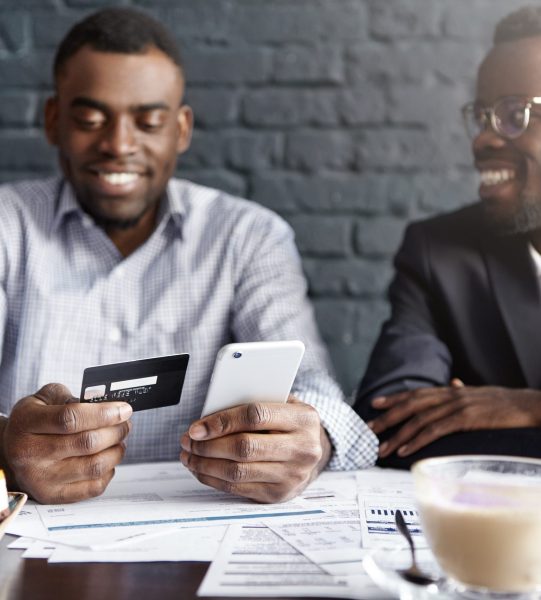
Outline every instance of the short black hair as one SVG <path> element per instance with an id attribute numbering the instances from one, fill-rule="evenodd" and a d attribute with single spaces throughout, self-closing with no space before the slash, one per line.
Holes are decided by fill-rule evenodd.
<path id="1" fill-rule="evenodd" d="M 498 22 L 495 29 L 493 40 L 495 45 L 505 42 L 515 41 L 526 38 L 541 36 L 541 6 L 534 6 L 533 5 L 523 7 L 511 13 Z"/>
<path id="2" fill-rule="evenodd" d="M 80 49 L 86 45 L 97 51 L 124 54 L 141 54 L 151 47 L 159 49 L 171 59 L 178 67 L 183 76 L 184 71 L 179 49 L 171 34 L 160 22 L 143 12 L 130 8 L 120 7 L 99 10 L 74 25 L 68 32 L 59 45 L 54 60 L 53 73 L 56 80 L 64 64 Z"/>

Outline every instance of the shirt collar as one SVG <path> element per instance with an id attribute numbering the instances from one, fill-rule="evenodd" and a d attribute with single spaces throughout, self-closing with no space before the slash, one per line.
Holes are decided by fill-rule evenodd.
<path id="1" fill-rule="evenodd" d="M 181 234 L 183 219 L 186 213 L 186 199 L 183 193 L 169 181 L 166 190 L 163 200 L 160 204 L 157 219 L 157 228 L 166 225 L 170 218 Z M 69 182 L 63 179 L 59 183 L 59 189 L 57 198 L 55 215 L 52 225 L 52 234 L 56 233 L 61 226 L 70 215 L 77 214 L 83 222 L 86 220 L 92 221 L 92 218 L 84 212 L 76 198 L 73 188 Z"/>

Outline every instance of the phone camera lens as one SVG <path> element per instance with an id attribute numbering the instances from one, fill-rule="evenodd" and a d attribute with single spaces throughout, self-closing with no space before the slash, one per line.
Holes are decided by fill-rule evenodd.
<path id="1" fill-rule="evenodd" d="M 242 355 L 242 353 L 238 352 L 234 352 L 233 355 L 234 358 L 240 358 Z"/>

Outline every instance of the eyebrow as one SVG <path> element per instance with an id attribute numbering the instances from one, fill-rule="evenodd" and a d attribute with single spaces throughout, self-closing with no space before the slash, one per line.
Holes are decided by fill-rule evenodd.
<path id="1" fill-rule="evenodd" d="M 72 107 L 83 107 L 92 108 L 107 113 L 111 111 L 107 104 L 91 98 L 81 96 L 73 99 L 70 105 Z M 144 112 L 156 110 L 163 110 L 167 111 L 170 110 L 170 106 L 164 102 L 154 102 L 137 105 L 131 107 L 131 112 Z"/>

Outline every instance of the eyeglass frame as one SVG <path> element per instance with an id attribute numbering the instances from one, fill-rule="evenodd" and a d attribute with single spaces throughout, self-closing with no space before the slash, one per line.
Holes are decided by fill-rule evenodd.
<path id="1" fill-rule="evenodd" d="M 522 135 L 527 129 L 530 122 L 531 110 L 533 105 L 541 105 L 541 96 L 534 96 L 530 97 L 517 95 L 510 95 L 498 98 L 491 106 L 481 107 L 480 110 L 484 118 L 483 127 L 480 131 L 484 130 L 489 121 L 494 132 L 501 137 L 511 140 L 516 139 Z M 497 104 L 507 99 L 514 99 L 525 101 L 524 112 L 524 124 L 522 130 L 516 135 L 512 136 L 503 132 L 497 124 L 495 110 Z M 472 135 L 468 126 L 468 112 L 473 113 L 477 101 L 471 101 L 462 106 L 461 111 L 466 132 L 469 138 L 474 139 L 479 133 Z"/>

